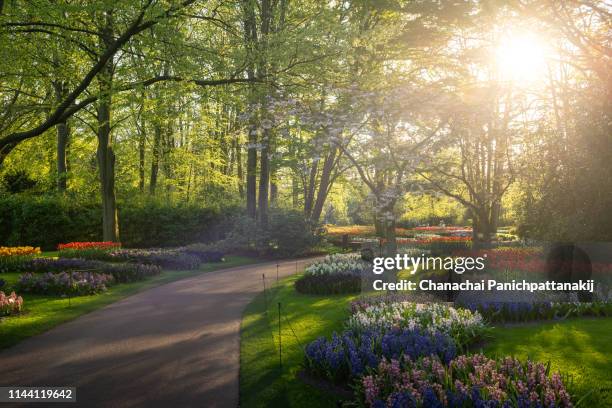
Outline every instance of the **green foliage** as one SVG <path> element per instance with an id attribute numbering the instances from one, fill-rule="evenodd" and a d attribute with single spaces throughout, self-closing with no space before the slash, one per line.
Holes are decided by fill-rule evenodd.
<path id="1" fill-rule="evenodd" d="M 275 209 L 270 212 L 269 225 L 265 227 L 255 220 L 245 216 L 235 218 L 233 228 L 224 241 L 218 244 L 218 247 L 226 251 L 236 251 L 260 255 L 277 256 L 285 256 L 305 254 L 320 241 L 320 237 L 316 234 L 300 212 L 292 210 Z"/>
<path id="2" fill-rule="evenodd" d="M 32 179 L 26 171 L 22 170 L 18 170 L 16 171 L 5 173 L 2 179 L 2 184 L 6 191 L 13 194 L 18 193 L 24 192 L 28 190 L 33 189 L 37 184 L 36 180 Z"/>
<path id="3" fill-rule="evenodd" d="M 5 195 L 0 197 L 0 242 L 6 245 L 14 245 L 25 243 L 48 250 L 55 249 L 59 243 L 78 241 L 101 241 L 101 211 L 97 203 L 74 199 L 57 195 L 36 196 L 32 195 Z M 175 246 L 218 239 L 228 227 L 227 220 L 236 210 L 230 207 L 223 210 L 192 205 L 174 205 L 161 202 L 132 200 L 119 205 L 121 240 L 124 247 L 162 247 Z"/>
<path id="4" fill-rule="evenodd" d="M 353 293 L 359 293 L 362 288 L 362 282 L 360 277 L 358 276 L 346 274 L 321 274 L 315 275 L 309 274 L 305 274 L 298 279 L 295 283 L 295 288 L 297 292 L 305 294 L 324 295 L 346 294 Z"/>
<path id="5" fill-rule="evenodd" d="M 172 247 L 197 242 L 206 242 L 222 238 L 229 225 L 229 218 L 239 210 L 234 207 L 227 207 L 222 210 L 217 208 L 201 207 L 194 205 L 181 205 L 173 206 L 166 203 L 154 201 L 148 201 L 141 204 L 133 205 L 126 203 L 120 206 L 120 227 L 121 241 L 125 247 Z"/>

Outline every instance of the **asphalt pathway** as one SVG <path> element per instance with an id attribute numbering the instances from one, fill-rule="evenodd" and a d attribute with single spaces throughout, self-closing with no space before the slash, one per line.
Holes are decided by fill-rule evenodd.
<path id="1" fill-rule="evenodd" d="M 35 407 L 47 406 L 90 407 L 237 407 L 239 391 L 240 327 L 242 311 L 255 295 L 262 291 L 262 274 L 266 274 L 269 284 L 276 280 L 277 263 L 273 262 L 239 267 L 206 273 L 147 290 L 61 325 L 45 333 L 28 339 L 0 353 L 0 386 L 76 386 L 77 402 L 68 404 L 26 404 Z M 278 270 L 281 278 L 296 273 L 296 261 L 280 261 Z M 308 260 L 299 260 L 300 271 Z M 15 404 L 0 403 L 1 408 Z"/>

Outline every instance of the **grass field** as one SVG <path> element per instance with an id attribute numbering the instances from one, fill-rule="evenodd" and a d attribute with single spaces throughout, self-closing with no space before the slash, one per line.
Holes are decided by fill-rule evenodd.
<path id="1" fill-rule="evenodd" d="M 303 355 L 302 346 L 321 336 L 328 336 L 334 331 L 341 331 L 345 320 L 349 314 L 348 305 L 355 296 L 314 296 L 298 294 L 292 286 L 297 277 L 293 276 L 282 281 L 265 295 L 259 295 L 249 305 L 243 315 L 241 342 L 240 397 L 240 407 L 335 407 L 338 401 L 334 396 L 305 383 L 295 375 L 302 369 Z M 494 328 L 493 332 L 494 338 L 488 343 L 483 351 L 490 356 L 511 355 L 546 362 L 551 361 L 552 369 L 561 372 L 568 377 L 568 386 L 573 394 L 579 396 L 590 393 L 580 404 L 585 407 L 611 406 L 612 366 L 609 350 L 612 340 L 612 318 L 590 319 L 586 318 L 546 323 L 531 323 L 524 326 Z M 282 304 L 281 333 L 283 367 L 279 369 L 278 301 Z"/>
<path id="2" fill-rule="evenodd" d="M 106 292 L 95 295 L 74 297 L 70 299 L 51 296 L 23 294 L 24 300 L 24 314 L 0 319 L 0 349 L 9 347 L 27 338 L 48 330 L 60 324 L 146 289 L 203 273 L 257 262 L 252 258 L 233 256 L 227 256 L 225 262 L 204 264 L 197 270 L 181 271 L 164 271 L 159 275 L 143 281 L 112 286 Z M 4 292 L 10 292 L 10 287 L 19 279 L 20 273 L 6 273 L 0 275 L 7 282 Z"/>
<path id="3" fill-rule="evenodd" d="M 494 339 L 484 350 L 486 354 L 500 356 L 511 355 L 522 359 L 529 358 L 539 361 L 551 362 L 551 370 L 560 372 L 568 377 L 566 381 L 570 392 L 574 395 L 585 396 L 580 406 L 589 407 L 612 407 L 612 358 L 610 353 L 612 344 L 612 318 L 583 318 L 557 322 L 529 324 L 521 327 L 498 328 L 494 330 Z"/>

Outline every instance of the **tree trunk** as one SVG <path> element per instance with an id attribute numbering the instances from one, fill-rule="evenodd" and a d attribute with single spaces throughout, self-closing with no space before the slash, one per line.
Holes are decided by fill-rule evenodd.
<path id="1" fill-rule="evenodd" d="M 146 137 L 146 133 L 145 124 L 143 123 L 140 131 L 138 143 L 139 157 L 139 189 L 141 193 L 144 193 L 145 185 L 145 157 Z"/>
<path id="2" fill-rule="evenodd" d="M 115 156 L 112 148 L 111 133 L 112 84 L 113 74 L 112 62 L 110 60 L 98 75 L 100 97 L 99 95 L 97 114 L 98 126 L 97 135 L 98 141 L 97 156 L 101 186 L 101 192 L 103 208 L 103 237 L 104 241 L 109 241 L 118 242 L 119 238 L 119 228 L 115 192 Z M 113 40 L 112 25 L 112 15 L 109 11 L 105 13 L 106 25 L 101 35 L 102 45 L 107 48 Z"/>
<path id="3" fill-rule="evenodd" d="M 264 136 L 265 144 L 262 150 L 260 158 L 260 168 L 259 191 L 258 203 L 259 209 L 259 221 L 264 228 L 267 227 L 268 221 L 268 201 L 269 195 L 270 173 L 269 146 L 269 131 L 265 131 Z"/>
<path id="4" fill-rule="evenodd" d="M 318 161 L 313 163 L 311 168 L 307 186 L 305 186 L 304 196 L 304 213 L 307 218 L 311 218 L 315 192 L 315 188 L 316 178 L 318 171 Z"/>
<path id="5" fill-rule="evenodd" d="M 56 125 L 56 162 L 57 176 L 56 183 L 58 191 L 62 193 L 66 191 L 67 185 L 67 153 L 66 153 L 69 136 L 69 130 L 67 120 L 64 120 Z M 55 92 L 55 96 L 57 103 L 60 103 L 65 97 L 67 93 L 67 89 L 64 83 L 60 81 L 54 81 L 53 85 Z"/>
<path id="6" fill-rule="evenodd" d="M 98 130 L 97 134 L 98 140 L 97 156 L 101 186 L 101 192 L 103 208 L 103 237 L 104 241 L 112 241 L 117 242 L 119 238 L 118 218 L 116 205 L 115 188 L 115 157 L 111 143 L 111 129 L 110 125 L 111 115 L 111 99 L 112 67 L 103 71 L 99 78 L 100 82 L 100 93 L 101 95 L 98 106 Z"/>
<path id="7" fill-rule="evenodd" d="M 256 192 L 257 185 L 256 184 L 257 156 L 257 150 L 256 146 L 257 140 L 257 136 L 254 127 L 249 127 L 249 141 L 247 155 L 246 197 L 247 201 L 247 214 L 252 218 L 256 218 L 257 213 Z"/>
<path id="8" fill-rule="evenodd" d="M 144 90 L 141 94 L 141 103 L 139 109 L 139 113 L 137 119 L 137 125 L 139 134 L 138 140 L 139 162 L 139 191 L 144 194 L 145 184 L 145 164 L 146 142 L 146 122 L 144 118 L 145 102 L 145 95 Z"/>
<path id="9" fill-rule="evenodd" d="M 235 145 L 235 153 L 237 170 L 238 184 L 238 189 L 240 197 L 243 198 L 244 196 L 244 184 L 243 186 L 244 180 L 243 170 L 242 157 L 242 148 L 237 139 Z"/>
<path id="10" fill-rule="evenodd" d="M 293 172 L 292 177 L 292 207 L 293 209 L 297 209 L 299 204 L 299 195 L 298 197 L 299 191 L 299 184 L 297 176 Z"/>
<path id="11" fill-rule="evenodd" d="M 336 161 L 337 148 L 335 145 L 328 154 L 325 160 L 318 189 L 317 196 L 311 215 L 311 221 L 313 224 L 318 222 L 321 216 L 322 210 L 330 189 L 331 176 L 335 161 Z"/>
<path id="12" fill-rule="evenodd" d="M 149 188 L 149 192 L 151 195 L 155 194 L 157 183 L 159 169 L 160 153 L 161 136 L 162 132 L 160 124 L 156 122 L 154 125 L 154 138 L 152 150 L 151 166 L 151 170 Z"/>
<path id="13" fill-rule="evenodd" d="M 257 134 L 252 118 L 248 130 L 247 167 L 246 170 L 246 199 L 247 215 L 255 220 L 257 214 L 257 199 L 256 195 L 257 183 L 256 177 L 257 165 Z M 244 16 L 244 37 L 247 50 L 249 55 L 247 69 L 247 76 L 249 80 L 255 80 L 255 66 L 254 61 L 255 57 L 255 53 L 253 49 L 257 41 L 257 31 L 255 13 L 255 2 L 248 0 L 243 0 Z M 249 100 L 251 103 L 255 101 L 255 87 L 251 84 L 249 90 Z"/>
<path id="14" fill-rule="evenodd" d="M 57 137 L 57 188 L 59 192 L 65 192 L 67 187 L 67 148 L 69 137 L 69 128 L 66 120 L 56 125 Z"/>

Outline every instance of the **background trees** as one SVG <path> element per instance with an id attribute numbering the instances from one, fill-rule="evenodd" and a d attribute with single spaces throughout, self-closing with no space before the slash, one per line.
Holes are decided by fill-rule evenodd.
<path id="1" fill-rule="evenodd" d="M 165 206 L 240 207 L 263 231 L 270 228 L 270 210 L 298 210 L 312 228 L 326 218 L 352 222 L 373 220 L 380 236 L 393 240 L 394 224 L 421 219 L 404 209 L 428 201 L 414 197 L 446 195 L 464 211 L 448 210 L 455 223 L 473 223 L 475 238 L 486 244 L 500 223 L 517 225 L 525 236 L 548 239 L 606 239 L 612 231 L 609 154 L 611 150 L 610 7 L 601 1 L 562 2 L 436 3 L 424 1 L 344 1 L 336 2 L 269 0 L 206 1 L 97 1 L 78 2 L 1 2 L 0 19 L 0 173 L 3 197 L 41 197 L 99 206 L 101 239 L 119 240 L 122 214 L 140 203 L 154 202 Z"/>

